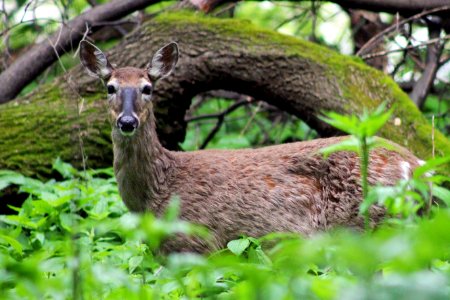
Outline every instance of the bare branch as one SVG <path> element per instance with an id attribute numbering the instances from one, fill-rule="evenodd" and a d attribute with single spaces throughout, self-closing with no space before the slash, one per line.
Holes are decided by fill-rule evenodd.
<path id="1" fill-rule="evenodd" d="M 225 119 L 225 116 L 235 110 L 241 106 L 251 103 L 250 101 L 242 100 L 244 101 L 239 101 L 235 103 L 231 106 L 222 112 L 218 114 L 215 114 L 218 119 L 218 120 L 215 126 L 208 135 L 205 140 L 200 147 L 200 149 L 205 149 L 209 142 L 213 139 L 216 134 L 220 129 Z M 205 115 L 203 119 L 205 118 L 209 118 L 213 115 Z M 195 120 L 199 120 L 201 116 Z"/>
<path id="2" fill-rule="evenodd" d="M 391 26 L 382 31 L 370 39 L 356 54 L 357 55 L 361 56 L 368 52 L 375 47 L 378 42 L 383 39 L 389 34 L 393 32 L 397 32 L 398 28 L 403 25 L 415 20 L 419 19 L 427 15 L 428 15 L 440 12 L 449 11 L 450 9 L 450 5 L 445 6 L 429 10 L 415 15 L 409 18 L 407 18 L 399 22 L 396 22 Z"/>
<path id="3" fill-rule="evenodd" d="M 450 39 L 450 34 L 449 34 L 442 37 L 431 39 L 425 42 L 423 42 L 417 45 L 410 45 L 403 48 L 402 48 L 391 50 L 382 51 L 374 53 L 368 54 L 361 57 L 364 59 L 370 59 L 375 57 L 382 56 L 392 53 L 404 51 L 405 50 L 414 49 L 426 46 L 431 44 L 435 44 L 440 42 L 446 40 Z"/>
<path id="4" fill-rule="evenodd" d="M 413 91 L 411 92 L 410 96 L 414 103 L 420 108 L 422 107 L 435 78 L 438 67 L 439 69 L 439 64 L 440 56 L 444 47 L 444 43 L 439 43 L 439 40 L 437 43 L 429 44 L 427 49 L 426 62 L 426 66 L 424 71 L 421 77 L 417 82 L 414 87 Z M 429 36 L 430 40 L 439 39 L 441 29 L 439 25 L 428 23 Z M 450 38 L 450 34 L 446 36 Z"/>
<path id="5" fill-rule="evenodd" d="M 78 43 L 85 32 L 86 24 L 90 25 L 96 22 L 102 22 L 116 20 L 121 18 L 137 10 L 144 8 L 149 5 L 160 1 L 158 0 L 115 0 L 103 5 L 99 5 L 84 13 L 65 24 L 63 24 L 59 30 L 46 40 L 34 46 L 19 58 L 4 71 L 0 75 L 0 82 L 3 82 L 0 86 L 0 103 L 4 103 L 11 100 L 29 83 L 49 66 L 56 61 L 57 57 L 67 51 L 71 50 L 71 46 Z"/>
<path id="6" fill-rule="evenodd" d="M 377 12 L 399 13 L 403 15 L 413 15 L 425 10 L 429 10 L 445 6 L 449 4 L 449 0 L 429 0 L 425 1 L 421 0 L 332 0 L 330 1 L 347 8 L 362 9 Z"/>
<path id="7" fill-rule="evenodd" d="M 223 118 L 228 114 L 229 114 L 241 106 L 246 105 L 251 103 L 255 100 L 249 96 L 248 99 L 242 100 L 236 102 L 225 110 L 219 113 L 213 114 L 209 114 L 198 116 L 186 118 L 185 119 L 186 122 L 198 121 L 199 120 L 208 119 L 219 118 L 217 119 Z"/>

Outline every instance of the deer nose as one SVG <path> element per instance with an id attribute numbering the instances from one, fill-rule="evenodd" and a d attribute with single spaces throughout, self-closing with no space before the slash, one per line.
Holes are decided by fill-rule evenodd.
<path id="1" fill-rule="evenodd" d="M 123 116 L 118 119 L 117 124 L 122 133 L 126 133 L 128 134 L 133 132 L 137 127 L 138 125 L 138 121 L 135 117 L 131 116 Z"/>

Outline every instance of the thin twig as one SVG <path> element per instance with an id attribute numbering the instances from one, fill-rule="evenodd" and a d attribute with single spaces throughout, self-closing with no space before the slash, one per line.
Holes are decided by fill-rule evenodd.
<path id="1" fill-rule="evenodd" d="M 253 101 L 252 97 L 247 100 L 241 100 L 235 103 L 220 113 L 214 114 L 204 115 L 196 117 L 191 117 L 186 120 L 187 122 L 200 120 L 205 119 L 217 118 L 217 122 L 213 129 L 210 132 L 203 143 L 201 144 L 200 149 L 205 149 L 209 142 L 213 139 L 216 134 L 220 129 L 225 119 L 225 116 L 235 110 L 241 106 L 246 105 L 252 102 Z"/>
<path id="2" fill-rule="evenodd" d="M 297 14 L 296 14 L 289 18 L 285 20 L 284 20 L 279 24 L 275 27 L 275 30 L 277 30 L 281 28 L 283 26 L 296 20 L 297 19 L 304 18 L 306 14 L 310 13 L 308 12 L 310 11 L 306 10 L 301 12 Z"/>
<path id="3" fill-rule="evenodd" d="M 410 97 L 416 105 L 421 109 L 423 105 L 431 87 L 436 77 L 436 74 L 439 67 L 439 62 L 442 51 L 444 47 L 444 43 L 437 43 L 428 45 L 425 61 L 425 67 L 423 72 L 421 76 L 417 81 L 410 95 Z M 438 24 L 434 24 L 431 22 L 427 22 L 428 26 L 429 38 L 439 38 L 441 33 L 441 26 Z"/>
<path id="4" fill-rule="evenodd" d="M 379 33 L 373 37 L 364 45 L 361 48 L 356 54 L 357 56 L 361 56 L 371 50 L 377 44 L 379 39 L 383 37 L 387 34 L 393 31 L 395 32 L 400 26 L 405 24 L 409 22 L 420 18 L 427 15 L 438 12 L 442 12 L 448 10 L 450 10 L 450 6 L 449 5 L 429 10 L 415 15 L 392 25 Z"/>
<path id="5" fill-rule="evenodd" d="M 387 50 L 373 53 L 365 55 L 362 55 L 361 58 L 365 59 L 369 59 L 380 56 L 384 56 L 388 54 L 402 51 L 412 49 L 419 48 L 425 46 L 445 40 L 450 39 L 450 34 L 448 34 L 444 36 L 443 37 L 431 39 L 422 43 L 418 45 L 413 45 L 407 46 L 403 48 L 391 50 Z"/>
<path id="6" fill-rule="evenodd" d="M 241 106 L 246 105 L 253 102 L 253 98 L 248 97 L 250 98 L 243 100 L 241 100 L 236 102 L 225 110 L 219 113 L 202 115 L 201 116 L 197 116 L 185 118 L 185 121 L 188 122 L 196 121 L 206 119 L 220 118 L 230 113 Z"/>
<path id="7" fill-rule="evenodd" d="M 92 27 L 96 27 L 111 26 L 116 26 L 128 24 L 132 24 L 136 25 L 140 23 L 139 22 L 131 20 L 119 20 L 115 21 L 110 21 L 94 22 L 92 25 Z"/>
<path id="8" fill-rule="evenodd" d="M 90 31 L 90 28 L 88 23 L 86 21 L 85 25 L 86 23 L 86 27 L 85 34 L 84 32 L 82 39 L 81 37 L 81 41 L 85 40 Z M 78 56 L 79 48 L 80 43 L 79 43 L 74 54 L 73 53 L 73 58 L 77 57 Z"/>
<path id="9" fill-rule="evenodd" d="M 260 110 L 262 105 L 262 102 L 260 101 L 250 117 L 246 124 L 240 133 L 240 137 L 241 136 L 245 133 L 248 128 L 250 124 L 254 119 L 256 115 Z"/>
<path id="10" fill-rule="evenodd" d="M 433 114 L 432 119 L 432 131 L 431 135 L 432 147 L 432 159 L 436 158 L 435 157 L 435 117 Z M 431 180 L 430 179 L 429 184 L 430 192 L 428 205 L 427 210 L 427 214 L 429 218 L 431 210 L 433 195 L 433 184 Z"/>

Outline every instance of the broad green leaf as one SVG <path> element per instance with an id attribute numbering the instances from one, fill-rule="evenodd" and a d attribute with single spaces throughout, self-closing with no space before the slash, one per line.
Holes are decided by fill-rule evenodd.
<path id="1" fill-rule="evenodd" d="M 238 256 L 239 256 L 248 248 L 250 244 L 250 240 L 246 238 L 240 238 L 242 239 L 233 240 L 229 242 L 228 241 L 227 247 L 231 252 Z"/>

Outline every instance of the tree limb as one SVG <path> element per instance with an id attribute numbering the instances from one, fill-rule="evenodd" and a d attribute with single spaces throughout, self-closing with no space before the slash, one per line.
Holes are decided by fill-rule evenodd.
<path id="1" fill-rule="evenodd" d="M 415 104 L 420 108 L 422 107 L 435 78 L 437 71 L 439 67 L 440 56 L 444 47 L 444 42 L 440 42 L 439 40 L 435 43 L 429 44 L 427 48 L 426 61 L 426 66 L 424 71 L 419 79 L 416 83 L 410 95 L 410 97 Z M 439 39 L 441 31 L 441 26 L 434 24 L 428 24 L 429 38 L 430 40 Z M 447 36 L 450 38 L 450 35 Z"/>
<path id="2" fill-rule="evenodd" d="M 157 83 L 154 93 L 154 99 L 158 136 L 167 149 L 175 149 L 184 140 L 186 129 L 185 114 L 194 96 L 208 91 L 221 89 L 228 90 L 259 99 L 300 118 L 322 136 L 343 134 L 321 121 L 319 117 L 323 111 L 333 111 L 349 114 L 360 114 L 365 109 L 372 109 L 385 102 L 394 108 L 393 116 L 401 119 L 401 126 L 396 126 L 391 120 L 378 134 L 406 146 L 422 159 L 431 156 L 430 125 L 410 99 L 389 77 L 354 58 L 342 55 L 321 46 L 254 26 L 244 21 L 187 15 L 182 14 L 162 14 L 142 25 L 142 29 L 134 32 L 108 52 L 109 60 L 119 66 L 145 67 L 152 54 L 163 45 L 175 40 L 179 45 L 181 55 L 176 69 L 171 76 Z M 88 168 L 111 166 L 112 157 L 110 136 L 111 128 L 106 116 L 107 106 L 105 87 L 94 78 L 88 76 L 80 67 L 76 67 L 63 76 L 24 97 L 0 106 L 0 128 L 8 128 L 0 132 L 0 168 L 15 169 L 27 174 L 49 174 L 52 160 L 57 156 L 80 167 L 83 156 L 76 144 L 80 127 Z M 440 132 L 435 131 L 436 156 L 450 155 L 450 143 Z M 84 108 L 79 116 L 79 107 Z"/>
<path id="3" fill-rule="evenodd" d="M 421 18 L 425 16 L 437 13 L 447 12 L 450 11 L 450 5 L 441 7 L 425 11 L 405 19 L 399 22 L 397 22 L 392 25 L 371 38 L 356 54 L 357 55 L 361 56 L 371 51 L 378 44 L 380 40 L 382 40 L 389 34 L 396 31 L 399 27 L 410 22 Z"/>
<path id="4" fill-rule="evenodd" d="M 419 13 L 424 10 L 428 10 L 444 6 L 449 4 L 449 0 L 426 0 L 428 1 L 420 0 L 320 0 L 320 2 L 332 2 L 349 9 L 359 9 L 377 12 L 399 13 L 403 15 L 410 15 Z M 187 0 L 194 6 L 206 12 L 210 12 L 215 8 L 220 5 L 227 2 L 239 2 L 236 0 Z"/>
<path id="5" fill-rule="evenodd" d="M 400 13 L 402 15 L 411 15 L 419 13 L 425 10 L 429 10 L 437 8 L 444 6 L 449 5 L 449 0 L 429 0 L 425 1 L 421 0 L 330 0 L 330 2 L 333 2 L 347 8 L 360 9 L 376 12 Z"/>
<path id="6" fill-rule="evenodd" d="M 5 70 L 0 75 L 0 104 L 11 100 L 28 84 L 59 58 L 64 52 L 72 50 L 73 45 L 77 45 L 88 28 L 90 30 L 93 23 L 116 20 L 156 2 L 160 2 L 157 0 L 115 0 L 103 5 L 98 5 L 63 25 L 50 37 L 46 40 L 32 47 L 29 51 L 22 55 Z"/>

